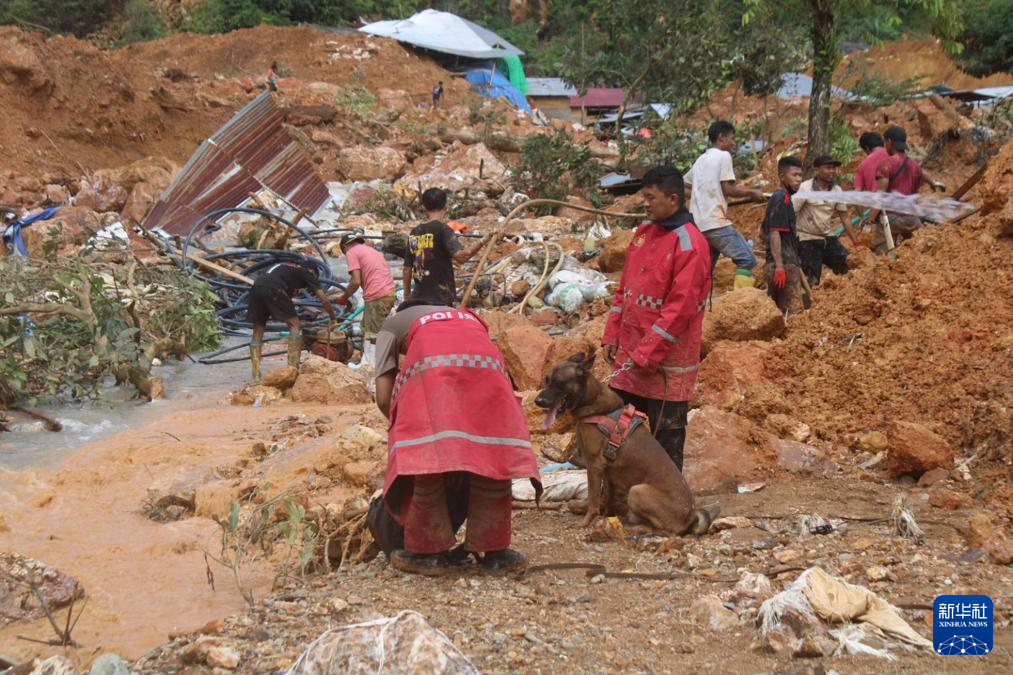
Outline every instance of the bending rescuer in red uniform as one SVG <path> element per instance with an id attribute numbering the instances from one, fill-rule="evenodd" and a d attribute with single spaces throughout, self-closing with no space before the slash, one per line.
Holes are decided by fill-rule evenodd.
<path id="1" fill-rule="evenodd" d="M 642 194 L 649 219 L 638 227 L 628 249 L 626 260 L 602 340 L 606 358 L 615 365 L 610 385 L 624 400 L 646 414 L 657 439 L 681 471 L 689 401 L 698 373 L 703 319 L 710 283 L 710 250 L 707 240 L 695 226 L 691 213 L 686 209 L 683 176 L 676 168 L 654 167 L 644 175 Z"/>
<path id="2" fill-rule="evenodd" d="M 376 402 L 389 421 L 388 460 L 384 489 L 385 508 L 404 529 L 404 548 L 391 552 L 390 565 L 409 573 L 442 575 L 452 563 L 466 561 L 470 552 L 487 571 L 519 570 L 527 563 L 522 553 L 510 548 L 512 504 L 511 479 L 530 478 L 540 492 L 540 476 L 530 441 L 527 419 L 513 391 L 502 356 L 489 337 L 486 325 L 473 311 L 414 302 L 405 303 L 379 330 L 376 349 Z M 459 490 L 467 490 L 467 529 L 463 547 L 452 551 L 456 541 L 448 506 L 448 496 L 456 497 Z M 399 370 L 398 354 L 405 353 Z"/>

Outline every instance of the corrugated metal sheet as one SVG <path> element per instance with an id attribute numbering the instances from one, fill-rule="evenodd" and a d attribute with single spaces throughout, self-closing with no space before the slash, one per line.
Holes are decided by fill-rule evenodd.
<path id="1" fill-rule="evenodd" d="M 527 96 L 532 97 L 569 97 L 578 95 L 578 91 L 575 87 L 567 85 L 562 78 L 539 78 L 527 77 L 528 89 Z"/>
<path id="2" fill-rule="evenodd" d="M 203 215 L 215 209 L 238 206 L 246 200 L 249 193 L 268 188 L 299 208 L 304 208 L 311 214 L 324 205 L 330 197 L 329 192 L 298 143 L 283 127 L 283 114 L 274 104 L 269 92 L 265 91 L 250 102 L 196 150 L 172 183 L 163 193 L 144 221 L 143 226 L 148 229 L 160 228 L 170 234 L 186 234 Z"/>

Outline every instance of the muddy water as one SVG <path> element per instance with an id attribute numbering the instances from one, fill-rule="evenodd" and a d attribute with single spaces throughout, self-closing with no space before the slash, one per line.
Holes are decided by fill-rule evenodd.
<path id="1" fill-rule="evenodd" d="M 284 404 L 263 408 L 230 406 L 228 391 L 240 387 L 248 371 L 246 362 L 230 366 L 177 365 L 164 368 L 169 399 L 153 404 L 120 403 L 110 406 L 55 410 L 69 431 L 58 434 L 29 430 L 2 436 L 5 467 L 0 469 L 0 551 L 14 551 L 43 561 L 75 577 L 85 588 L 90 601 L 73 635 L 84 647 L 75 657 L 86 662 L 98 647 L 114 650 L 127 658 L 137 657 L 164 640 L 175 629 L 192 630 L 245 607 L 225 569 L 216 570 L 216 590 L 207 586 L 203 547 L 213 551 L 217 526 L 209 519 L 195 517 L 173 523 L 155 523 L 141 514 L 146 491 L 154 477 L 181 466 L 231 466 L 250 454 L 251 441 L 272 421 L 294 414 L 329 415 L 339 422 L 341 412 L 319 406 Z M 16 639 L 16 634 L 48 639 L 54 637 L 44 619 L 28 625 L 13 625 L 0 630 L 0 652 L 23 659 L 48 650 Z M 258 598 L 271 587 L 272 571 L 264 567 L 248 573 Z"/>

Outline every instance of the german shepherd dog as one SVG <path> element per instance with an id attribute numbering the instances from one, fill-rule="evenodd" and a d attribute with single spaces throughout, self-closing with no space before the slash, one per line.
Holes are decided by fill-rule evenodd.
<path id="1" fill-rule="evenodd" d="M 577 446 L 587 467 L 588 483 L 588 504 L 582 526 L 589 526 L 598 515 L 618 516 L 633 524 L 645 524 L 656 530 L 679 534 L 704 534 L 720 510 L 717 504 L 695 509 L 693 496 L 681 472 L 654 437 L 646 423 L 639 425 L 620 447 L 614 460 L 609 461 L 604 453 L 608 439 L 595 424 L 581 422 L 582 418 L 594 415 L 607 415 L 623 407 L 624 403 L 618 394 L 600 383 L 591 373 L 596 353 L 587 354 L 578 353 L 553 367 L 535 401 L 539 407 L 547 409 L 546 428 L 552 425 L 560 413 L 571 412 L 576 418 L 576 434 Z"/>

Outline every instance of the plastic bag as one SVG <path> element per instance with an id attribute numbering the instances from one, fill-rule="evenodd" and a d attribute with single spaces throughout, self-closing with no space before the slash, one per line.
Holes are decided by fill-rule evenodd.
<path id="1" fill-rule="evenodd" d="M 568 313 L 577 311 L 584 302 L 584 296 L 580 286 L 576 284 L 569 283 L 567 284 L 559 284 L 546 296 L 545 301 L 549 304 L 559 308 Z"/>

